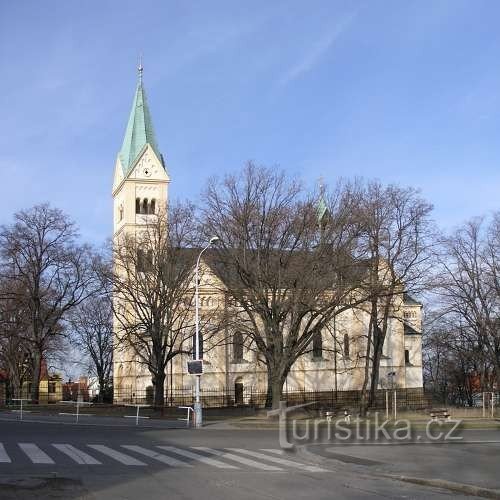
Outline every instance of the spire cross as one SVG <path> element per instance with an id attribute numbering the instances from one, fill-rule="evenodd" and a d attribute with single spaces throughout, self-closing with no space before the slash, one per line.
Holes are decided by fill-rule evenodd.
<path id="1" fill-rule="evenodd" d="M 323 176 L 320 176 L 319 181 L 319 191 L 321 196 L 325 195 L 324 194 L 325 189 Z"/>
<path id="2" fill-rule="evenodd" d="M 140 83 L 142 83 L 143 67 L 142 60 L 142 52 L 139 56 L 139 63 L 138 67 L 139 79 Z"/>

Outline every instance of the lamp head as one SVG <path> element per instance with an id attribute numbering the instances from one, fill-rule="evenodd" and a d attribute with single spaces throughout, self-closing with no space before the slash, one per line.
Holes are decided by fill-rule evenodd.
<path id="1" fill-rule="evenodd" d="M 211 238 L 210 241 L 209 241 L 211 245 L 215 244 L 216 243 L 220 240 L 219 237 L 215 236 Z"/>

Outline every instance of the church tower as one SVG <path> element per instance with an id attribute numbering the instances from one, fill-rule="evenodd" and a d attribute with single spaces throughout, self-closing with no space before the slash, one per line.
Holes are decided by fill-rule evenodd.
<path id="1" fill-rule="evenodd" d="M 148 220 L 147 215 L 154 214 L 166 209 L 168 198 L 168 185 L 170 180 L 163 157 L 158 148 L 143 83 L 143 68 L 141 63 L 138 69 L 138 82 L 122 145 L 116 159 L 112 192 L 113 200 L 113 243 L 120 246 L 120 238 L 126 235 L 137 235 Z M 139 368 L 126 352 L 114 348 L 114 384 L 119 400 L 121 392 L 130 394 L 145 389 L 136 385 Z M 117 330 L 115 324 L 115 335 Z"/>
<path id="2" fill-rule="evenodd" d="M 154 213 L 161 207 L 166 208 L 169 178 L 163 156 L 159 151 L 143 84 L 143 69 L 141 64 L 139 68 L 139 78 L 122 146 L 116 160 L 112 193 L 113 197 L 113 212 L 114 228 L 113 232 L 115 239 L 123 231 L 134 231 L 144 218 L 139 215 Z"/>

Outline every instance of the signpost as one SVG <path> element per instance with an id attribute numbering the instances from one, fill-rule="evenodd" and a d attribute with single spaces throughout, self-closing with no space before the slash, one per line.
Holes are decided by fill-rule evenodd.
<path id="1" fill-rule="evenodd" d="M 60 412 L 59 415 L 69 415 L 76 416 L 76 423 L 80 422 L 79 421 L 79 417 L 80 415 L 87 416 L 91 416 L 94 414 L 83 413 L 85 414 L 80 414 L 80 406 L 83 405 L 90 405 L 94 404 L 90 402 L 86 402 L 77 400 L 76 402 L 69 400 L 71 401 L 60 401 L 60 403 L 67 404 L 74 404 L 76 403 L 76 413 L 74 413 Z"/>
<path id="2" fill-rule="evenodd" d="M 126 415 L 123 417 L 128 418 L 135 418 L 136 420 L 136 425 L 138 425 L 139 421 L 139 419 L 148 419 L 151 417 L 147 416 L 140 416 L 139 413 L 141 407 L 148 407 L 151 405 L 145 404 L 128 404 L 125 406 L 136 407 L 136 415 Z"/>
<path id="3" fill-rule="evenodd" d="M 14 412 L 20 412 L 20 420 L 23 420 L 23 401 L 31 401 L 31 399 L 14 398 L 16 399 L 12 399 L 12 401 L 19 401 L 20 403 L 20 410 L 11 410 Z M 25 411 L 26 413 L 26 410 Z"/>
<path id="4" fill-rule="evenodd" d="M 189 427 L 191 419 L 191 413 L 194 413 L 194 411 L 192 407 L 190 406 L 180 406 L 177 408 L 182 409 L 186 409 L 187 411 L 187 416 L 184 420 L 184 418 L 179 418 L 179 420 L 184 421 L 186 421 L 186 426 Z"/>

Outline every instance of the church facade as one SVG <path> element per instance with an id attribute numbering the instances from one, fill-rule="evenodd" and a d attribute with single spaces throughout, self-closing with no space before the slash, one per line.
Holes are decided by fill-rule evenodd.
<path id="1" fill-rule="evenodd" d="M 139 68 L 139 79 L 124 139 L 116 160 L 112 192 L 113 200 L 113 236 L 115 245 L 119 245 L 121 236 L 139 234 L 148 216 L 167 206 L 170 178 L 165 161 L 158 147 L 142 79 L 142 68 Z M 298 359 L 292 367 L 284 388 L 288 391 L 334 391 L 359 390 L 363 382 L 365 362 L 363 355 L 369 323 L 369 314 L 360 309 L 345 311 L 315 340 L 310 350 Z M 380 370 L 380 388 L 423 388 L 421 327 L 422 306 L 403 292 L 394 302 Z M 265 366 L 259 362 L 256 352 L 247 346 L 238 332 L 224 332 L 230 342 L 207 342 L 204 347 L 202 389 L 234 391 L 236 404 L 248 403 L 249 393 L 266 391 L 267 382 Z M 121 348 L 114 348 L 114 374 L 115 402 L 145 398 L 151 385 L 151 378 L 146 368 L 138 362 L 132 351 Z M 210 269 L 210 263 L 205 260 L 200 285 L 200 315 L 209 314 L 215 310 L 222 311 L 229 306 L 221 284 L 213 285 L 218 278 Z M 166 400 L 171 389 L 189 390 L 195 386 L 195 376 L 187 373 L 187 362 L 193 357 L 185 354 L 176 356 L 166 368 L 167 391 Z M 115 338 L 119 326 L 115 324 Z"/>

